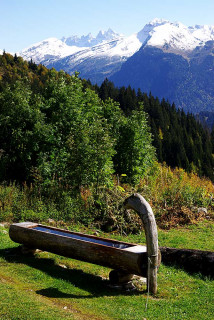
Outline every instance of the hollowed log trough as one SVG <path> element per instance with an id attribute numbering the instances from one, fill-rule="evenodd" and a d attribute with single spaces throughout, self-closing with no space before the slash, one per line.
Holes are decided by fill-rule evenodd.
<path id="1" fill-rule="evenodd" d="M 132 275 L 137 275 L 147 277 L 147 260 L 147 247 L 130 243 L 112 240 L 94 236 L 47 226 L 30 222 L 14 223 L 10 227 L 9 233 L 10 237 L 13 241 L 21 244 L 30 249 L 38 249 L 71 258 L 99 265 L 114 269 L 114 271 L 110 273 L 110 281 L 114 282 L 127 281 L 131 279 Z"/>

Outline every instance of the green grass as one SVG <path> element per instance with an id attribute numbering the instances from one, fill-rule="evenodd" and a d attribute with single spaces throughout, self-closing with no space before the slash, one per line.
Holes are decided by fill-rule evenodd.
<path id="1" fill-rule="evenodd" d="M 182 227 L 172 228 L 168 230 L 158 229 L 159 246 L 165 246 L 178 248 L 182 248 L 203 250 L 214 251 L 214 241 L 212 241 L 214 232 L 214 221 L 205 221 L 195 224 L 187 225 Z M 141 244 L 146 244 L 145 234 L 143 230 L 138 234 L 134 235 L 131 234 L 126 236 L 122 235 L 121 236 L 113 233 L 109 234 L 100 233 L 100 235 L 124 241 L 136 243 Z M 87 229 L 83 232 L 90 232 L 92 231 Z M 81 229 L 77 228 L 77 231 L 82 231 Z"/>
<path id="2" fill-rule="evenodd" d="M 86 320 L 90 319 L 101 320 L 113 319 L 117 320 L 168 319 L 178 320 L 183 319 L 212 319 L 214 312 L 213 294 L 214 290 L 214 281 L 199 275 L 191 275 L 177 268 L 161 265 L 158 277 L 158 294 L 154 297 L 149 297 L 147 312 L 145 311 L 146 295 L 145 286 L 135 292 L 128 292 L 109 288 L 107 280 L 109 269 L 44 252 L 38 253 L 34 256 L 24 256 L 20 254 L 19 246 L 10 240 L 5 228 L 0 227 L 0 320 L 9 319 L 13 320 L 20 319 L 75 319 Z M 213 250 L 211 240 L 214 224 L 206 222 L 199 225 L 165 231 L 159 231 L 159 239 L 160 245 Z M 104 236 L 113 237 L 129 241 L 144 243 L 143 235 L 124 237 L 109 234 Z"/>
<path id="3" fill-rule="evenodd" d="M 214 251 L 214 241 L 212 241 L 214 232 L 214 223 L 209 221 L 205 221 L 197 224 L 194 224 L 184 227 L 177 228 L 169 230 L 159 230 L 159 246 L 166 246 L 179 248 L 183 248 L 203 250 Z"/>

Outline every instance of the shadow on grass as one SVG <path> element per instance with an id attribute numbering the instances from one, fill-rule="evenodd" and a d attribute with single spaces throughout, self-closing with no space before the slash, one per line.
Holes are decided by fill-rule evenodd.
<path id="1" fill-rule="evenodd" d="M 90 295 L 86 294 L 82 295 L 71 294 L 65 293 L 53 287 L 43 289 L 36 292 L 39 294 L 47 297 L 58 298 L 91 298 L 103 296 L 131 295 L 141 295 L 147 291 L 127 291 L 124 289 L 118 289 L 110 287 L 108 280 L 104 280 L 99 276 L 84 272 L 80 269 L 66 269 L 55 263 L 54 259 L 48 258 L 40 258 L 33 255 L 23 255 L 21 252 L 21 247 L 15 247 L 17 248 L 0 249 L 0 256 L 10 263 L 17 263 L 24 264 L 41 271 L 56 279 L 69 282 L 73 285 L 90 293 Z"/>
<path id="2" fill-rule="evenodd" d="M 191 249 L 184 249 L 164 247 L 160 247 L 162 259 L 162 263 L 168 266 L 173 266 L 177 268 L 182 269 L 189 274 L 194 276 L 199 275 L 204 278 L 214 279 L 214 252 L 208 251 L 199 250 Z"/>

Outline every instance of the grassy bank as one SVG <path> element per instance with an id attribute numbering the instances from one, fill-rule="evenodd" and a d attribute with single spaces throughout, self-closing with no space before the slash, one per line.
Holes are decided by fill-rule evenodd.
<path id="1" fill-rule="evenodd" d="M 104 231 L 117 231 L 128 234 L 138 232 L 140 220 L 136 218 L 135 213 L 128 213 L 124 211 L 123 204 L 124 200 L 133 193 L 137 192 L 144 196 L 151 206 L 154 212 L 157 223 L 162 229 L 194 224 L 207 219 L 213 220 L 214 204 L 214 184 L 208 179 L 204 178 L 200 178 L 194 173 L 189 174 L 181 169 L 172 169 L 157 163 L 149 176 L 143 179 L 134 187 L 123 182 L 123 176 L 119 177 L 114 177 L 114 184 L 111 188 L 103 187 L 97 190 L 91 188 L 83 187 L 77 192 L 58 185 L 57 183 L 48 189 L 43 186 L 38 184 L 31 185 L 23 184 L 22 186 L 14 184 L 0 184 L 0 221 L 25 221 L 27 220 L 41 222 L 48 221 L 49 218 L 72 225 L 79 223 L 89 226 L 93 226 Z M 207 213 L 199 210 L 200 206 L 206 208 Z"/>
<path id="2" fill-rule="evenodd" d="M 44 252 L 37 253 L 35 257 L 21 255 L 19 246 L 10 240 L 8 234 L 8 229 L 1 226 L 0 232 L 0 319 L 60 319 L 95 319 L 140 320 L 145 319 L 211 319 L 214 312 L 213 299 L 214 282 L 198 274 L 190 275 L 179 269 L 162 265 L 159 270 L 158 281 L 158 291 L 157 296 L 149 298 L 148 308 L 145 312 L 146 294 L 144 285 L 139 286 L 138 291 L 128 292 L 110 288 L 107 281 L 109 269 Z M 191 226 L 187 228 L 183 228 L 159 231 L 160 245 L 165 245 L 189 248 L 195 248 L 213 250 L 210 239 L 214 226 L 212 222 L 202 222 L 197 226 Z M 107 237 L 121 239 L 126 241 L 130 240 L 137 243 L 144 243 L 143 234 L 124 237 L 113 234 L 101 234 Z M 94 233 L 92 229 L 83 230 L 78 226 L 74 226 L 73 229 Z"/>

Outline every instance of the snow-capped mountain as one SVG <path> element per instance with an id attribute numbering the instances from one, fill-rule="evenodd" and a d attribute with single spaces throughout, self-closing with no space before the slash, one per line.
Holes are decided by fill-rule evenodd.
<path id="1" fill-rule="evenodd" d="M 169 21 L 156 18 L 144 26 L 142 30 L 129 36 L 125 36 L 111 30 L 101 31 L 94 37 L 90 34 L 81 37 L 73 36 L 60 39 L 54 38 L 49 38 L 33 45 L 16 54 L 27 60 L 32 60 L 36 63 L 41 63 L 49 68 L 53 67 L 57 70 L 64 70 L 71 75 L 78 70 L 81 78 L 90 79 L 92 83 L 101 84 L 105 78 L 109 78 L 117 86 L 130 85 L 135 88 L 147 93 L 151 91 L 154 96 L 167 99 L 171 102 L 175 102 L 176 106 L 192 113 L 198 113 L 209 114 L 214 112 L 214 26 L 192 26 L 188 27 L 179 22 L 173 23 Z M 1 55 L 4 50 L 0 50 Z"/>
<path id="2" fill-rule="evenodd" d="M 75 36 L 70 37 L 59 40 L 56 38 L 49 38 L 45 40 L 35 44 L 19 52 L 19 55 L 28 60 L 32 59 L 35 63 L 42 63 L 46 65 L 51 61 L 56 60 L 62 59 L 62 58 L 74 55 L 75 57 L 74 62 L 81 60 L 90 56 L 91 57 L 104 55 L 107 56 L 112 56 L 129 57 L 139 49 L 142 44 L 140 40 L 138 39 L 137 34 L 132 35 L 128 37 L 118 34 L 109 29 L 108 31 L 100 31 L 96 37 L 94 37 L 90 34 L 83 36 L 79 38 Z"/>
<path id="3" fill-rule="evenodd" d="M 214 40 L 214 26 L 201 26 L 197 25 L 193 27 L 187 27 L 180 22 L 172 23 L 166 20 L 160 19 L 155 19 L 148 24 L 138 33 L 138 37 L 144 46 L 151 46 L 160 48 L 164 49 L 168 51 L 190 51 L 194 50 L 198 46 L 203 46 L 206 42 L 210 40 Z"/>
<path id="4" fill-rule="evenodd" d="M 36 63 L 41 63 L 48 67 L 53 67 L 58 70 L 62 69 L 71 74 L 76 71 L 80 72 L 80 76 L 83 77 L 90 78 L 92 82 L 101 83 L 104 79 L 120 69 L 121 65 L 141 47 L 142 43 L 138 38 L 137 34 L 126 37 L 115 32 L 110 29 L 107 31 L 100 31 L 95 38 L 90 34 L 80 37 L 74 36 L 66 38 L 65 37 L 60 40 L 54 38 L 50 38 L 35 44 L 18 53 L 22 57 L 27 60 L 32 60 Z"/>
<path id="5" fill-rule="evenodd" d="M 126 61 L 117 72 L 108 78 L 118 87 L 131 85 L 130 86 L 136 89 L 140 88 L 142 92 L 151 93 L 160 99 L 164 98 L 169 100 L 172 104 L 173 101 L 177 107 L 193 113 L 206 112 L 214 112 L 214 27 L 203 26 L 199 26 L 188 28 L 180 24 L 173 24 L 166 22 L 158 22 L 159 26 L 153 28 L 152 24 L 147 25 L 141 33 L 141 41 L 145 40 L 141 48 Z"/>
<path id="6" fill-rule="evenodd" d="M 49 68 L 53 67 L 58 70 L 62 69 L 71 74 L 76 71 L 80 72 L 80 77 L 90 79 L 92 83 L 101 84 L 106 77 L 115 82 L 117 86 L 126 85 L 130 85 L 136 88 L 140 87 L 143 92 L 147 92 L 152 91 L 153 95 L 165 98 L 188 111 L 195 113 L 199 111 L 213 111 L 214 105 L 214 26 L 201 26 L 197 25 L 188 27 L 179 22 L 173 23 L 169 21 L 156 18 L 144 26 L 144 28 L 137 33 L 127 36 L 122 35 L 115 32 L 110 29 L 106 31 L 100 31 L 95 38 L 89 33 L 88 35 L 79 37 L 75 36 L 68 37 L 64 37 L 60 40 L 55 38 L 50 38 L 33 45 L 17 54 L 28 60 L 32 59 L 34 62 L 43 64 Z"/>
<path id="7" fill-rule="evenodd" d="M 87 47 L 91 47 L 103 42 L 104 41 L 110 41 L 118 39 L 123 36 L 119 34 L 114 32 L 113 30 L 109 28 L 107 31 L 99 31 L 99 32 L 96 37 L 93 37 L 91 33 L 87 34 L 89 35 L 78 37 L 79 36 L 63 37 L 61 40 L 65 43 L 70 46 Z"/>
<path id="8" fill-rule="evenodd" d="M 78 51 L 71 55 L 65 57 L 56 61 L 52 59 L 48 61 L 42 62 L 48 67 L 53 67 L 58 70 L 62 69 L 71 74 L 76 71 L 80 72 L 80 76 L 83 78 L 90 79 L 94 83 L 100 83 L 107 77 L 119 70 L 122 64 L 130 57 L 140 48 L 142 44 L 138 38 L 136 33 L 128 37 L 120 36 L 112 40 L 103 40 L 98 44 L 94 46 L 90 47 L 80 47 Z"/>
<path id="9" fill-rule="evenodd" d="M 63 58 L 63 57 L 71 55 L 78 51 L 79 51 L 79 47 L 75 46 L 68 46 L 67 44 L 56 38 L 49 38 L 45 40 L 44 40 L 33 45 L 25 49 L 18 53 L 18 55 L 22 56 L 23 58 L 27 60 L 31 60 L 31 59 L 36 63 L 40 63 L 44 62 L 45 65 L 49 60 L 55 59 L 53 60 L 55 60 Z"/>
<path id="10" fill-rule="evenodd" d="M 17 53 L 27 60 L 31 59 L 36 63 L 42 63 L 48 67 L 54 67 L 58 70 L 63 69 L 70 73 L 75 71 L 79 71 L 81 77 L 90 78 L 92 82 L 100 83 L 107 77 L 112 75 L 119 70 L 124 62 L 139 50 L 141 46 L 146 47 L 153 47 L 160 48 L 165 52 L 171 52 L 179 54 L 185 57 L 198 46 L 204 46 L 207 40 L 214 40 L 214 26 L 201 26 L 187 27 L 180 22 L 173 23 L 166 20 L 156 18 L 150 22 L 139 32 L 126 37 L 111 30 L 110 28 L 106 31 L 100 31 L 95 38 L 89 33 L 88 35 L 79 37 L 75 36 L 68 37 L 64 37 L 60 40 L 55 38 L 50 38 L 35 44 Z"/>

